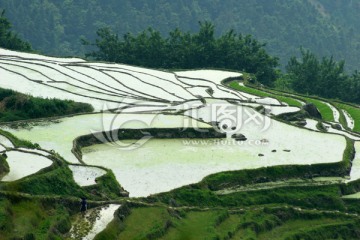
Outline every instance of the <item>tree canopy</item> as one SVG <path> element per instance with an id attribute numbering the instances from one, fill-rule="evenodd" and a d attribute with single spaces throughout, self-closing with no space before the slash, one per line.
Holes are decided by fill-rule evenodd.
<path id="1" fill-rule="evenodd" d="M 1 13 L 0 18 L 0 47 L 12 50 L 27 51 L 31 51 L 31 46 L 28 42 L 24 41 L 17 36 L 17 34 L 13 33 L 11 30 L 12 25 L 9 21 L 5 16 L 5 11 L 4 9 Z"/>
<path id="2" fill-rule="evenodd" d="M 193 33 L 187 32 L 183 32 L 177 28 L 169 33 L 167 37 L 162 37 L 159 31 L 149 28 L 136 35 L 128 33 L 121 37 L 114 33 L 108 28 L 100 28 L 97 32 L 98 37 L 93 44 L 84 41 L 85 45 L 94 45 L 97 49 L 87 54 L 87 56 L 98 60 L 123 63 L 153 68 L 180 69 L 209 68 L 221 68 L 248 72 L 254 74 L 260 82 L 267 85 L 271 85 L 276 78 L 276 71 L 275 69 L 278 65 L 278 59 L 269 55 L 264 48 L 265 44 L 259 42 L 249 35 L 236 34 L 233 29 L 218 37 L 215 36 L 215 26 L 211 23 L 206 21 L 199 23 L 200 27 L 198 32 Z"/>
<path id="3" fill-rule="evenodd" d="M 287 73 L 285 77 L 290 83 L 291 88 L 296 92 L 319 96 L 327 98 L 338 99 L 351 102 L 360 103 L 360 74 L 357 70 L 351 75 L 347 74 L 344 70 L 345 61 L 336 61 L 331 57 L 324 57 L 320 59 L 313 53 L 308 50 L 301 49 L 301 58 L 292 57 L 289 61 L 286 67 Z"/>

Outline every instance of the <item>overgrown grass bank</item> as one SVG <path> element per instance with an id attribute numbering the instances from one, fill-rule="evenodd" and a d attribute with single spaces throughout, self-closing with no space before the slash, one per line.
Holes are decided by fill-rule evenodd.
<path id="1" fill-rule="evenodd" d="M 87 112 L 91 112 L 94 110 L 92 106 L 86 103 L 78 103 L 70 100 L 48 99 L 38 98 L 23 94 L 10 90 L 0 88 L 0 122 L 6 122 L 39 118 L 43 118 L 60 116 L 79 113 Z"/>
<path id="2" fill-rule="evenodd" d="M 354 127 L 353 131 L 358 132 L 360 132 L 360 107 L 357 107 L 349 105 L 342 103 L 334 103 L 336 107 L 337 107 L 344 110 L 350 114 L 354 121 Z M 347 126 L 346 119 L 343 124 L 345 126 Z"/>
<path id="3" fill-rule="evenodd" d="M 11 133 L 0 129 L 0 135 L 2 135 L 6 137 L 6 138 L 10 140 L 15 147 L 21 147 L 33 149 L 37 147 L 39 145 L 35 144 L 34 144 L 29 141 L 20 139 L 16 137 Z"/>
<path id="4" fill-rule="evenodd" d="M 243 209 L 208 209 L 206 210 L 174 209 L 163 207 L 151 207 L 131 208 L 128 213 L 123 219 L 117 218 L 110 223 L 105 230 L 98 235 L 95 239 L 99 240 L 108 239 L 162 239 L 166 240 L 185 239 L 189 240 L 206 239 L 314 239 L 310 236 L 315 233 L 321 239 L 332 239 L 341 236 L 342 239 L 353 239 L 359 237 L 359 232 L 360 226 L 356 217 L 334 212 L 333 213 L 319 212 L 308 210 L 299 210 L 295 208 L 283 205 L 275 206 L 269 205 Z"/>
<path id="5" fill-rule="evenodd" d="M 3 157 L 0 153 L 0 180 L 1 178 L 1 177 L 10 171 L 10 169 L 5 157 Z"/>
<path id="6" fill-rule="evenodd" d="M 262 97 L 271 97 L 283 102 L 287 103 L 289 106 L 293 106 L 300 107 L 302 106 L 300 102 L 298 101 L 293 97 L 284 96 L 282 93 L 276 93 L 275 91 L 268 89 L 265 90 L 267 91 L 262 91 L 256 88 L 253 88 L 239 85 L 238 82 L 234 81 L 229 84 L 229 86 L 236 90 Z M 328 121 L 333 122 L 334 120 L 333 112 L 329 106 L 323 102 L 317 99 L 312 98 L 303 96 L 296 96 L 297 100 L 303 101 L 307 103 L 313 103 L 318 109 L 321 114 L 324 121 Z"/>
<path id="7" fill-rule="evenodd" d="M 259 90 L 257 89 L 239 85 L 240 84 L 236 81 L 234 81 L 230 83 L 229 86 L 236 90 L 261 97 L 269 97 L 274 98 L 280 101 L 280 102 L 284 102 L 288 104 L 290 106 L 300 107 L 302 106 L 300 102 L 292 98 L 283 96 L 277 95 Z"/>
<path id="8" fill-rule="evenodd" d="M 0 196 L 0 239 L 57 239 L 62 239 L 63 234 L 70 230 L 71 226 L 70 219 L 70 212 L 65 204 L 60 204 L 56 202 L 25 199 L 15 198 L 5 198 L 4 196 Z"/>

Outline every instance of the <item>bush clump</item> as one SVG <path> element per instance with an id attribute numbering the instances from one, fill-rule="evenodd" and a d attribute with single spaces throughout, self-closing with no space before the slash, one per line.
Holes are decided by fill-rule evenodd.
<path id="1" fill-rule="evenodd" d="M 9 166 L 6 160 L 6 155 L 4 154 L 2 155 L 0 155 L 0 177 L 9 172 L 10 170 Z"/>
<path id="2" fill-rule="evenodd" d="M 10 90 L 0 88 L 0 122 L 6 122 L 39 118 L 43 118 L 61 116 L 66 115 L 93 111 L 93 107 L 86 103 L 78 103 L 70 100 L 48 99 L 39 98 L 30 96 L 23 94 Z"/>

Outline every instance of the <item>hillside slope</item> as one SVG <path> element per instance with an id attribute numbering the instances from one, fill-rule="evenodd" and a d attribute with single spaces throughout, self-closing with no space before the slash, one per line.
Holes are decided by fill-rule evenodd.
<path id="1" fill-rule="evenodd" d="M 55 97 L 64 100 L 83 101 L 93 106 L 96 112 L 53 118 L 5 123 L 0 123 L 0 153 L 5 169 L 0 180 L 0 239 L 353 239 L 359 239 L 360 187 L 360 106 L 328 99 L 282 92 L 249 84 L 249 73 L 243 73 L 206 69 L 174 72 L 113 63 L 91 62 L 76 58 L 58 58 L 0 49 L 0 88 L 8 88 L 20 92 L 3 91 L 16 96 Z M 80 213 L 80 198 L 87 198 L 88 208 L 85 213 Z M 3 104 L 4 113 L 14 110 Z"/>
<path id="2" fill-rule="evenodd" d="M 320 56 L 327 56 L 334 55 L 336 59 L 345 59 L 349 70 L 359 69 L 360 57 L 357 53 L 360 48 L 360 30 L 358 21 L 360 4 L 358 0 L 331 1 L 323 0 L 293 1 L 280 0 L 272 1 L 257 0 L 253 1 L 239 0 L 228 0 L 225 5 L 222 1 L 213 0 L 201 1 L 197 0 L 175 1 L 148 0 L 140 1 L 121 0 L 117 1 L 81 0 L 77 1 L 33 0 L 0 0 L 0 8 L 6 9 L 7 15 L 13 24 L 16 31 L 32 44 L 34 48 L 48 54 L 61 55 L 83 55 L 86 51 L 80 42 L 81 36 L 94 41 L 97 28 L 109 27 L 121 35 L 128 32 L 137 33 L 151 26 L 164 34 L 166 34 L 178 26 L 181 30 L 195 32 L 198 28 L 198 21 L 211 20 L 216 26 L 219 34 L 223 33 L 232 28 L 237 32 L 245 34 L 253 34 L 255 38 L 268 44 L 267 48 L 270 53 L 279 57 L 283 66 L 291 56 L 299 53 L 298 48 L 302 46 L 309 49 Z"/>

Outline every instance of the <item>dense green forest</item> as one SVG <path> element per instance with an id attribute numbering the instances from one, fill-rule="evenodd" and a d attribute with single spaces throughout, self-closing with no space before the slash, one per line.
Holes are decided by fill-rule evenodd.
<path id="1" fill-rule="evenodd" d="M 352 74 L 347 74 L 344 69 L 345 61 L 336 61 L 331 57 L 324 57 L 321 59 L 317 58 L 312 52 L 301 49 L 301 58 L 292 57 L 286 67 L 287 72 L 281 79 L 277 80 L 278 88 L 285 88 L 282 90 L 293 90 L 300 93 L 319 96 L 332 99 L 339 99 L 350 102 L 360 103 L 360 74 L 357 70 Z M 284 86 L 279 86 L 281 84 Z"/>
<path id="2" fill-rule="evenodd" d="M 0 46 L 9 49 L 13 50 L 26 51 L 32 51 L 31 46 L 28 42 L 24 41 L 20 38 L 11 30 L 12 26 L 10 22 L 5 16 L 5 10 L 3 10 L 0 15 Z"/>
<path id="3" fill-rule="evenodd" d="M 183 32 L 178 29 L 171 31 L 168 37 L 162 37 L 159 31 L 150 28 L 137 35 L 127 34 L 120 38 L 117 34 L 113 33 L 107 28 L 102 28 L 97 31 L 99 37 L 94 44 L 84 43 L 87 45 L 95 45 L 98 49 L 86 55 L 97 60 L 122 63 L 153 68 L 178 69 L 215 68 L 220 68 L 244 71 L 249 73 L 253 73 L 260 82 L 267 85 L 272 85 L 277 76 L 276 68 L 278 65 L 278 59 L 268 55 L 264 49 L 264 44 L 261 44 L 249 35 L 246 36 L 238 35 L 232 30 L 219 37 L 215 37 L 215 26 L 209 22 L 200 23 L 200 28 L 197 33 Z"/>
<path id="4" fill-rule="evenodd" d="M 6 9 L 8 17 L 21 37 L 30 42 L 34 48 L 46 54 L 59 55 L 85 55 L 86 49 L 80 44 L 80 38 L 84 37 L 91 41 L 95 41 L 97 28 L 109 27 L 120 36 L 129 32 L 135 35 L 150 27 L 157 29 L 164 37 L 176 27 L 185 32 L 189 31 L 193 33 L 198 31 L 198 21 L 211 21 L 216 27 L 216 35 L 219 36 L 232 29 L 244 35 L 251 34 L 259 41 L 267 43 L 266 48 L 271 56 L 279 57 L 281 65 L 284 68 L 290 57 L 295 55 L 300 56 L 298 50 L 300 46 L 310 50 L 315 54 L 320 57 L 333 55 L 335 60 L 346 60 L 345 71 L 360 69 L 360 29 L 358 20 L 360 16 L 360 0 L 291 0 L 251 0 L 227 0 L 225 5 L 223 1 L 215 0 L 175 0 L 171 1 L 159 0 L 76 0 L 0 0 L 0 8 Z"/>

